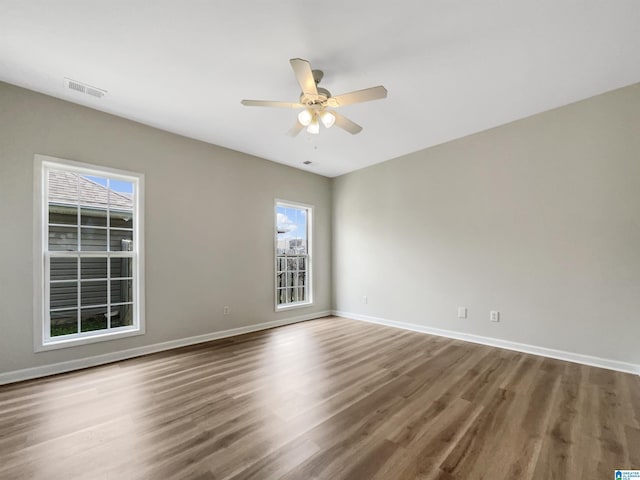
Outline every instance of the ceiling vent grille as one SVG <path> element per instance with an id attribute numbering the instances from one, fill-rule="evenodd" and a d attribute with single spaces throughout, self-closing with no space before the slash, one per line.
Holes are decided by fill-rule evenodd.
<path id="1" fill-rule="evenodd" d="M 78 81 L 67 78 L 64 78 L 65 84 L 68 89 L 84 94 L 90 95 L 98 98 L 102 98 L 107 92 L 106 90 L 100 89 Z"/>

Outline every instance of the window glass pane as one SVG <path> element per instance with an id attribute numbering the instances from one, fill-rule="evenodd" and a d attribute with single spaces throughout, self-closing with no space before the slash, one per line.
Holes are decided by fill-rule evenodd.
<path id="1" fill-rule="evenodd" d="M 128 277 L 132 277 L 133 271 L 133 265 L 132 258 L 128 257 L 111 257 L 111 278 Z"/>
<path id="2" fill-rule="evenodd" d="M 81 230 L 81 236 L 80 243 L 82 251 L 107 251 L 107 230 L 105 229 L 82 227 Z"/>
<path id="3" fill-rule="evenodd" d="M 81 330 L 82 332 L 106 329 L 107 327 L 107 307 L 89 308 L 84 308 L 80 310 L 81 320 Z"/>
<path id="4" fill-rule="evenodd" d="M 78 175 L 74 173 L 60 170 L 50 170 L 48 174 L 48 190 L 47 195 L 49 203 L 55 204 L 78 205 Z"/>
<path id="5" fill-rule="evenodd" d="M 49 251 L 77 251 L 78 247 L 77 240 L 77 227 L 69 227 L 49 226 L 49 243 L 48 247 Z"/>
<path id="6" fill-rule="evenodd" d="M 112 307 L 111 314 L 111 327 L 114 328 L 124 326 L 129 326 L 133 325 L 133 304 L 126 304 L 122 305 L 117 305 Z"/>
<path id="7" fill-rule="evenodd" d="M 107 227 L 107 212 L 106 208 L 102 209 L 98 208 L 91 208 L 82 206 L 80 210 L 81 220 L 81 225 L 88 226 L 100 226 Z"/>
<path id="8" fill-rule="evenodd" d="M 82 279 L 100 279 L 98 278 L 107 279 L 107 257 L 97 258 L 85 257 L 80 259 L 81 270 L 80 274 Z"/>
<path id="9" fill-rule="evenodd" d="M 133 259 L 130 257 L 111 257 L 111 278 L 129 277 L 133 277 Z"/>
<path id="10" fill-rule="evenodd" d="M 306 264 L 306 259 L 303 257 L 298 259 L 298 270 L 306 270 L 305 266 Z"/>
<path id="11" fill-rule="evenodd" d="M 107 304 L 107 281 L 82 281 L 80 287 L 81 306 L 83 307 L 95 305 L 103 305 Z"/>
<path id="12" fill-rule="evenodd" d="M 290 207 L 278 206 L 276 215 L 277 229 L 277 249 L 278 253 L 306 253 L 306 244 L 307 216 L 306 209 Z"/>
<path id="13" fill-rule="evenodd" d="M 111 229 L 110 232 L 111 239 L 110 242 L 110 251 L 133 251 L 133 232 L 129 230 L 119 230 Z"/>
<path id="14" fill-rule="evenodd" d="M 299 237 L 297 237 L 289 240 L 289 252 L 291 253 L 298 254 L 302 254 L 306 253 L 306 245 L 305 240 Z"/>
<path id="15" fill-rule="evenodd" d="M 66 205 L 65 206 L 59 205 L 49 204 L 49 224 L 60 224 L 77 225 L 78 219 L 78 210 L 76 206 L 72 206 Z"/>
<path id="16" fill-rule="evenodd" d="M 298 297 L 298 301 L 304 301 L 306 300 L 305 293 L 305 289 L 303 288 L 299 288 L 297 293 Z"/>
<path id="17" fill-rule="evenodd" d="M 77 320 L 77 310 L 68 310 L 70 311 L 50 312 L 50 336 L 52 337 L 77 333 L 78 329 Z"/>
<path id="18" fill-rule="evenodd" d="M 69 282 L 51 283 L 49 291 L 50 299 L 50 308 L 53 309 L 68 308 L 77 307 L 78 295 L 78 284 L 74 281 Z"/>
<path id="19" fill-rule="evenodd" d="M 102 177 L 87 175 L 80 175 L 79 182 L 79 202 L 81 206 L 90 207 L 96 207 L 106 212 L 108 203 L 107 186 L 107 179 Z"/>
<path id="20" fill-rule="evenodd" d="M 109 187 L 110 199 L 110 203 L 113 209 L 117 209 L 117 207 L 126 207 L 131 205 L 134 194 L 134 186 L 133 182 L 121 180 L 110 179 Z"/>
<path id="21" fill-rule="evenodd" d="M 75 257 L 71 258 L 67 257 L 50 257 L 50 280 L 69 280 L 77 278 L 77 265 L 78 259 Z"/>
<path id="22" fill-rule="evenodd" d="M 129 302 L 133 301 L 133 296 L 132 287 L 133 285 L 131 280 L 118 280 L 111 282 L 111 303 L 120 303 Z"/>
<path id="23" fill-rule="evenodd" d="M 110 226 L 118 228 L 125 228 L 129 229 L 133 227 L 133 211 L 118 211 L 110 210 Z"/>

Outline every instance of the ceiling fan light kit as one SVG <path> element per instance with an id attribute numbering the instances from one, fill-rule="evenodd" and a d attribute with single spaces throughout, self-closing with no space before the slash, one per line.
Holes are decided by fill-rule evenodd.
<path id="1" fill-rule="evenodd" d="M 306 128 L 307 132 L 311 134 L 319 134 L 319 121 L 327 128 L 331 128 L 334 124 L 336 119 L 335 115 L 330 111 L 326 110 L 316 111 L 311 108 L 306 108 L 297 115 L 299 124 Z"/>
<path id="2" fill-rule="evenodd" d="M 332 110 L 328 110 L 327 107 L 336 108 L 346 105 L 364 102 L 387 97 L 387 90 L 382 86 L 373 87 L 336 96 L 332 96 L 329 91 L 317 86 L 324 74 L 321 70 L 312 70 L 309 61 L 297 58 L 289 60 L 302 92 L 297 103 L 293 102 L 250 100 L 242 100 L 241 103 L 246 106 L 262 106 L 284 108 L 302 108 L 293 127 L 289 131 L 290 136 L 296 136 L 304 127 L 311 134 L 318 134 L 320 121 L 326 128 L 330 128 L 335 124 L 340 128 L 352 134 L 356 134 L 362 131 L 362 127 L 354 122 Z"/>

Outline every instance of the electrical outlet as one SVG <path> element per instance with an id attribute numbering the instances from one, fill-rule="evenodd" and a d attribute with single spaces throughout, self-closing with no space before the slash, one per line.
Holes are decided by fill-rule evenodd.
<path id="1" fill-rule="evenodd" d="M 367 304 L 368 303 L 368 299 L 367 296 L 363 296 L 362 298 L 362 302 L 363 304 Z"/>
<path id="2" fill-rule="evenodd" d="M 500 315 L 498 311 L 490 311 L 490 321 L 492 322 L 496 322 L 496 323 L 500 321 Z"/>
<path id="3" fill-rule="evenodd" d="M 458 307 L 458 318 L 465 319 L 463 318 L 467 318 L 467 308 L 465 307 Z"/>
<path id="4" fill-rule="evenodd" d="M 230 307 L 228 306 L 224 306 L 223 309 L 223 314 L 226 315 L 230 314 Z"/>

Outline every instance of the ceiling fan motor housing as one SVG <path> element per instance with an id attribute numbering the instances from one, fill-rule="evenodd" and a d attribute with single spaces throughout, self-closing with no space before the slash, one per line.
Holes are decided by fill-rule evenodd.
<path id="1" fill-rule="evenodd" d="M 318 94 L 316 95 L 305 93 L 301 93 L 299 102 L 309 107 L 319 106 L 320 107 L 324 106 L 329 98 L 331 98 L 331 94 L 328 90 L 321 87 L 317 87 Z"/>
<path id="2" fill-rule="evenodd" d="M 323 70 L 313 69 L 312 73 L 318 94 L 316 95 L 310 93 L 306 93 L 302 92 L 300 96 L 300 103 L 301 103 L 309 107 L 323 107 L 326 103 L 327 99 L 331 97 L 331 94 L 328 90 L 318 86 L 324 75 Z"/>

